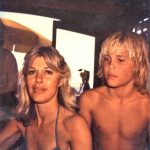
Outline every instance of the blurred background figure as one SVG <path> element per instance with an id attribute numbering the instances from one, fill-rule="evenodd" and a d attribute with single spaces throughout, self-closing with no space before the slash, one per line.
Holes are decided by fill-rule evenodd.
<path id="1" fill-rule="evenodd" d="M 74 88 L 75 95 L 77 99 L 77 103 L 78 105 L 78 101 L 81 94 L 82 93 L 85 91 L 90 89 L 89 81 L 90 73 L 90 72 L 84 69 L 79 69 L 78 71 L 80 72 L 80 76 L 82 80 L 82 84 L 81 82 L 79 90 L 77 90 Z"/>
<path id="2" fill-rule="evenodd" d="M 16 94 L 17 90 L 17 79 L 18 69 L 16 60 L 14 56 L 11 52 L 11 51 L 4 48 L 3 49 L 4 39 L 4 33 L 5 28 L 1 20 L 0 21 L 0 116 L 6 115 L 5 116 L 5 117 L 10 115 L 11 111 L 14 106 L 16 106 L 17 102 Z M 1 120 L 4 120 L 4 117 L 1 117 Z"/>
<path id="3" fill-rule="evenodd" d="M 90 89 L 89 81 L 90 73 L 89 71 L 81 69 L 77 70 L 81 72 L 80 75 L 81 79 L 82 77 L 82 82 L 80 86 L 80 91 L 79 92 L 80 94 L 85 91 Z"/>

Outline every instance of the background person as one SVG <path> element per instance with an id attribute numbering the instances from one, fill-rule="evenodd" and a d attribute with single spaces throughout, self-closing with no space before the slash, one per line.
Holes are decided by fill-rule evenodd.
<path id="1" fill-rule="evenodd" d="M 5 29 L 2 23 L 0 21 L 0 116 L 5 115 L 5 117 L 10 115 L 11 111 L 11 110 L 15 105 L 16 107 L 17 101 L 16 94 L 17 90 L 17 86 L 18 70 L 17 63 L 15 58 L 13 54 L 7 49 L 3 48 L 4 40 L 4 31 Z M 3 120 L 2 116 L 1 119 L 2 120 Z"/>
<path id="2" fill-rule="evenodd" d="M 85 91 L 90 89 L 89 81 L 90 73 L 90 72 L 84 69 L 84 71 L 80 73 L 80 78 L 81 76 L 82 82 L 80 88 L 80 93 L 79 91 L 80 95 L 82 92 L 86 92 Z"/>

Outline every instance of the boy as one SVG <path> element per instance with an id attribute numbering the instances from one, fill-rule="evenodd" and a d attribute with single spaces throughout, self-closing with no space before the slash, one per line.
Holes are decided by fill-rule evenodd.
<path id="1" fill-rule="evenodd" d="M 108 37 L 103 43 L 102 46 L 99 61 L 99 67 L 98 76 L 103 78 L 105 82 L 105 86 L 102 86 L 88 91 L 82 94 L 80 98 L 80 112 L 86 119 L 90 127 L 93 122 L 94 126 L 94 130 L 96 130 L 96 137 L 95 139 L 100 146 L 95 148 L 98 150 L 145 150 L 148 145 L 150 141 L 149 137 L 150 135 L 150 97 L 147 91 L 146 86 L 147 77 L 148 71 L 148 46 L 145 41 L 142 37 L 134 33 L 116 32 Z"/>

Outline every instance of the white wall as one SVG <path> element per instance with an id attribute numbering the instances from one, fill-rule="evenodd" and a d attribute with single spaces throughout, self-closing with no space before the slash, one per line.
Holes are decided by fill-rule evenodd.
<path id="1" fill-rule="evenodd" d="M 89 71 L 90 73 L 89 83 L 91 88 L 93 87 L 94 75 L 94 66 L 95 48 L 95 37 L 84 34 L 83 34 L 76 32 L 61 29 L 57 29 L 56 34 L 56 47 L 64 57 L 70 68 L 72 75 L 71 85 L 78 91 L 79 91 L 80 85 L 82 82 L 80 75 L 79 69 L 84 69 Z"/>

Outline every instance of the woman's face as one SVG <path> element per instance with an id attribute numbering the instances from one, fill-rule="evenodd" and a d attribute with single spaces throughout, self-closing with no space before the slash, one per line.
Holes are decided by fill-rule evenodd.
<path id="1" fill-rule="evenodd" d="M 57 100 L 58 87 L 61 85 L 61 74 L 57 72 L 56 72 L 50 68 L 48 66 L 45 61 L 43 57 L 36 57 L 31 63 L 29 66 L 26 80 L 29 94 L 31 98 L 32 98 L 35 103 L 45 103 L 53 100 Z"/>

